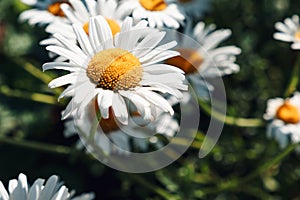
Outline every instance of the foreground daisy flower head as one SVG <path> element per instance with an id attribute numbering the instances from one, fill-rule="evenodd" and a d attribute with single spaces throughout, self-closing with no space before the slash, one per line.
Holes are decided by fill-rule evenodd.
<path id="1" fill-rule="evenodd" d="M 79 24 L 74 24 L 73 27 L 76 34 L 79 46 L 70 42 L 64 37 L 58 34 L 53 36 L 62 44 L 58 46 L 52 45 L 47 47 L 46 49 L 66 58 L 71 62 L 51 62 L 43 65 L 43 70 L 54 69 L 60 69 L 72 72 L 71 73 L 55 79 L 48 84 L 52 88 L 69 85 L 67 89 L 61 94 L 60 98 L 67 96 L 73 97 L 63 114 L 62 119 L 66 119 L 74 110 L 79 115 L 92 100 L 96 100 L 102 118 L 107 119 L 110 117 L 109 110 L 111 109 L 117 120 L 123 124 L 128 124 L 128 111 L 126 102 L 130 102 L 135 106 L 138 113 L 146 120 L 154 120 L 156 117 L 156 109 L 161 109 L 165 112 L 174 113 L 172 107 L 167 100 L 162 97 L 160 93 L 167 93 L 175 96 L 179 99 L 183 98 L 181 90 L 187 90 L 187 86 L 183 84 L 185 78 L 182 70 L 166 64 L 158 64 L 163 60 L 179 55 L 177 51 L 168 50 L 175 46 L 176 42 L 170 42 L 159 46 L 166 33 L 148 28 L 138 29 L 132 29 L 132 18 L 127 18 L 121 26 L 121 32 L 113 36 L 107 21 L 101 16 L 90 18 L 89 25 L 89 37 L 84 31 L 83 27 Z"/>
<path id="2" fill-rule="evenodd" d="M 178 34 L 173 31 L 173 36 L 178 42 L 176 49 L 182 55 L 171 58 L 166 61 L 167 64 L 173 65 L 181 69 L 185 72 L 195 91 L 201 98 L 209 98 L 209 91 L 212 90 L 212 86 L 205 82 L 203 79 L 217 77 L 239 72 L 239 65 L 235 63 L 237 55 L 241 54 L 241 49 L 235 46 L 225 46 L 219 47 L 219 44 L 228 38 L 231 34 L 231 29 L 224 29 L 216 30 L 215 25 L 205 26 L 205 22 L 199 22 L 194 28 L 190 23 L 188 24 L 184 34 Z"/>
<path id="3" fill-rule="evenodd" d="M 121 16 L 118 14 L 117 7 L 118 4 L 116 0 L 97 0 L 99 1 L 91 0 L 85 1 L 85 5 L 81 0 L 70 0 L 68 5 L 65 3 L 60 6 L 63 12 L 68 20 L 68 22 L 57 21 L 52 23 L 46 28 L 46 32 L 53 34 L 58 33 L 72 39 L 76 40 L 76 36 L 74 32 L 71 24 L 76 23 L 82 25 L 84 29 L 87 34 L 89 33 L 89 18 L 94 16 L 101 15 L 105 18 L 109 25 L 113 35 L 114 35 L 120 31 L 121 21 L 122 23 Z M 44 41 L 42 44 L 46 42 Z"/>
<path id="4" fill-rule="evenodd" d="M 9 181 L 8 192 L 5 188 L 2 182 L 0 180 L 0 200 L 38 200 L 36 199 L 44 200 L 53 200 L 51 199 L 60 200 L 89 200 L 94 199 L 94 194 L 84 194 L 80 196 L 74 197 L 74 191 L 69 191 L 68 188 L 58 181 L 58 177 L 56 175 L 52 175 L 45 183 L 45 179 L 37 179 L 30 187 L 28 184 L 26 175 L 21 173 L 18 177 L 19 180 L 13 179 Z"/>
<path id="5" fill-rule="evenodd" d="M 266 113 L 264 115 L 264 119 L 268 120 L 269 122 L 267 129 L 267 135 L 269 138 L 273 138 L 277 140 L 281 148 L 286 147 L 290 142 L 295 143 L 300 142 L 300 93 L 296 92 L 293 97 L 287 99 L 277 98 L 272 99 L 268 100 L 267 105 Z"/>
<path id="6" fill-rule="evenodd" d="M 165 27 L 174 29 L 178 29 L 183 22 L 185 17 L 178 7 L 176 3 L 168 3 L 168 1 L 162 0 L 123 0 L 120 4 L 119 11 L 123 16 L 127 16 L 132 14 L 133 18 L 138 21 L 144 19 L 145 19 L 149 22 L 149 26 L 153 28 L 155 27 L 160 28 Z"/>
<path id="7" fill-rule="evenodd" d="M 26 21 L 28 20 L 29 25 L 42 24 L 48 24 L 55 21 L 66 21 L 65 16 L 63 11 L 61 10 L 60 5 L 64 3 L 68 3 L 68 1 L 66 0 L 22 0 L 23 3 L 33 7 L 35 8 L 31 9 L 25 11 L 21 13 L 20 18 L 21 21 Z"/>
<path id="8" fill-rule="evenodd" d="M 290 18 L 286 18 L 283 23 L 281 22 L 279 22 L 275 23 L 275 27 L 279 32 L 274 33 L 273 37 L 277 40 L 283 41 L 286 42 L 292 42 L 291 47 L 293 49 L 300 49 L 300 26 L 299 17 L 298 15 L 294 15 Z"/>

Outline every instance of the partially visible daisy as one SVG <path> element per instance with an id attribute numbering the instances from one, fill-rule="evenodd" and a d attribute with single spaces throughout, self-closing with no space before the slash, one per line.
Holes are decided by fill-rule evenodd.
<path id="1" fill-rule="evenodd" d="M 162 113 L 155 121 L 151 122 L 143 120 L 140 116 L 134 114 L 129 117 L 129 121 L 127 125 L 123 125 L 117 121 L 111 109 L 110 110 L 110 115 L 108 119 L 101 118 L 96 129 L 96 133 L 92 134 L 95 118 L 97 122 L 97 110 L 90 110 L 96 107 L 97 101 L 92 101 L 89 106 L 89 110 L 85 110 L 82 115 L 78 118 L 76 116 L 72 119 L 65 122 L 66 129 L 64 133 L 68 137 L 75 135 L 78 133 L 81 139 L 77 147 L 81 149 L 84 145 L 92 154 L 97 154 L 101 153 L 108 154 L 129 154 L 133 148 L 130 141 L 134 144 L 135 147 L 143 151 L 147 151 L 149 145 L 152 144 L 157 147 L 162 146 L 161 142 L 156 139 L 156 134 L 160 134 L 169 139 L 173 137 L 179 130 L 179 123 L 168 113 Z"/>
<path id="2" fill-rule="evenodd" d="M 275 27 L 279 32 L 274 33 L 273 37 L 278 40 L 286 42 L 290 42 L 292 43 L 291 46 L 292 49 L 300 49 L 300 28 L 299 17 L 298 15 L 294 15 L 290 18 L 286 18 L 284 21 L 284 23 L 280 22 L 276 22 L 275 25 Z"/>
<path id="3" fill-rule="evenodd" d="M 300 142 L 300 93 L 296 92 L 293 97 L 285 99 L 279 98 L 272 99 L 268 100 L 267 105 L 266 113 L 264 115 L 264 119 L 268 120 L 269 122 L 267 129 L 267 137 L 276 139 L 278 142 L 281 148 L 285 148 L 290 142 L 295 143 Z"/>
<path id="4" fill-rule="evenodd" d="M 22 12 L 19 18 L 20 18 L 21 21 L 27 21 L 31 25 L 40 24 L 42 25 L 51 23 L 55 21 L 66 21 L 66 19 L 64 13 L 60 8 L 60 5 L 69 2 L 66 0 L 20 0 L 24 3 L 35 8 L 31 9 Z"/>
<path id="5" fill-rule="evenodd" d="M 149 26 L 152 28 L 156 27 L 159 28 L 165 27 L 174 29 L 178 29 L 183 22 L 185 18 L 183 14 L 179 9 L 177 4 L 173 3 L 169 3 L 163 0 L 122 0 L 118 11 L 125 17 L 132 14 L 132 16 L 135 20 L 140 21 L 141 19 L 145 19 L 149 22 Z"/>
<path id="6" fill-rule="evenodd" d="M 209 78 L 218 77 L 238 72 L 239 70 L 239 65 L 235 63 L 237 55 L 241 54 L 241 49 L 235 46 L 226 46 L 218 47 L 220 43 L 227 39 L 231 34 L 231 29 L 225 29 L 215 30 L 215 25 L 209 25 L 206 28 L 204 22 L 200 22 L 193 28 L 189 23 L 184 34 L 177 35 L 179 34 L 172 32 L 173 36 L 179 44 L 176 48 L 182 55 L 171 58 L 166 61 L 167 64 L 173 65 L 183 70 L 186 74 L 188 79 L 194 87 L 193 88 L 198 96 L 204 99 L 209 99 L 209 92 L 213 89 L 211 85 L 207 83 L 204 79 Z"/>
<path id="7" fill-rule="evenodd" d="M 51 88 L 69 85 L 67 89 L 60 96 L 73 96 L 71 100 L 63 114 L 62 119 L 65 119 L 75 111 L 79 116 L 91 101 L 96 100 L 103 119 L 108 119 L 110 115 L 109 110 L 111 109 L 119 122 L 123 124 L 128 124 L 128 111 L 126 103 L 128 101 L 135 105 L 137 112 L 146 120 L 154 120 L 157 116 L 156 110 L 160 109 L 173 115 L 174 112 L 171 105 L 163 97 L 160 93 L 170 94 L 176 96 L 179 100 L 183 97 L 181 90 L 187 90 L 187 86 L 183 83 L 185 79 L 182 70 L 172 66 L 158 63 L 174 56 L 178 56 L 178 52 L 169 50 L 175 46 L 176 42 L 170 42 L 159 46 L 159 44 L 165 36 L 165 32 L 153 31 L 149 28 L 137 29 L 132 30 L 132 18 L 127 18 L 121 26 L 121 32 L 117 34 L 113 38 L 111 30 L 107 22 L 102 16 L 90 18 L 89 27 L 89 36 L 85 33 L 81 24 L 73 24 L 79 46 L 70 42 L 64 37 L 58 34 L 53 35 L 62 44 L 58 46 L 52 45 L 47 47 L 46 49 L 66 58 L 71 62 L 51 62 L 43 65 L 43 70 L 54 69 L 60 69 L 72 72 L 48 83 Z M 145 32 L 149 33 L 145 36 Z"/>
<path id="8" fill-rule="evenodd" d="M 10 180 L 8 187 L 8 192 L 5 188 L 2 182 L 0 180 L 0 200 L 35 200 L 39 199 L 44 200 L 48 200 L 52 199 L 59 200 L 89 200 L 94 199 L 94 194 L 90 193 L 81 195 L 82 196 L 73 197 L 75 192 L 70 190 L 60 182 L 59 183 L 57 175 L 52 175 L 45 183 L 45 179 L 37 179 L 30 187 L 28 184 L 26 175 L 21 173 L 18 177 L 18 180 L 14 179 Z"/>
<path id="9" fill-rule="evenodd" d="M 53 34 L 58 33 L 70 39 L 76 40 L 76 34 L 75 34 L 71 24 L 75 23 L 81 25 L 84 29 L 87 34 L 89 30 L 89 19 L 94 16 L 101 15 L 105 18 L 109 25 L 113 35 L 120 32 L 120 27 L 122 22 L 121 17 L 118 13 L 117 8 L 118 3 L 114 0 L 97 0 L 99 1 L 91 0 L 86 0 L 85 2 L 86 4 L 79 0 L 70 0 L 70 5 L 66 4 L 61 4 L 61 8 L 66 16 L 66 17 L 70 23 L 56 22 L 52 23 L 46 27 L 46 32 Z M 49 40 L 45 40 L 40 43 L 44 44 L 55 43 L 52 38 Z"/>
<path id="10" fill-rule="evenodd" d="M 179 8 L 183 10 L 184 14 L 185 12 L 187 16 L 199 19 L 210 9 L 210 2 L 212 0 L 167 0 L 170 2 L 175 2 L 178 4 Z"/>

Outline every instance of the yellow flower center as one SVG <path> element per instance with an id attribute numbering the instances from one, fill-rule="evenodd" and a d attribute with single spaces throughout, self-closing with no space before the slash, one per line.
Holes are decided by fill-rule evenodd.
<path id="1" fill-rule="evenodd" d="M 121 29 L 119 25 L 115 20 L 111 19 L 105 18 L 111 30 L 113 37 L 116 33 L 120 32 Z M 89 34 L 89 22 L 86 22 L 83 26 L 84 31 L 88 34 Z"/>
<path id="2" fill-rule="evenodd" d="M 91 60 L 88 65 L 87 71 L 87 75 L 93 82 L 97 84 L 97 87 L 101 88 L 115 91 L 120 90 L 127 90 L 136 87 L 142 78 L 143 69 L 137 57 L 125 50 L 117 48 L 104 50 L 94 55 L 94 56 Z"/>
<path id="3" fill-rule="evenodd" d="M 201 65 L 203 63 L 203 59 L 201 55 L 195 50 L 194 49 L 180 48 L 182 49 L 177 49 L 177 50 L 181 55 L 171 58 L 166 61 L 166 64 L 172 65 L 181 69 L 187 74 L 191 74 L 197 71 L 197 70 Z"/>
<path id="4" fill-rule="evenodd" d="M 284 104 L 279 107 L 276 113 L 276 117 L 281 120 L 287 123 L 295 124 L 300 122 L 300 115 L 299 111 L 297 107 L 291 104 L 287 101 Z"/>
<path id="5" fill-rule="evenodd" d="M 166 9 L 167 5 L 164 0 L 140 0 L 140 4 L 147 10 L 152 11 L 161 11 L 165 9 Z"/>
<path id="6" fill-rule="evenodd" d="M 66 1 L 59 1 L 57 2 L 56 2 L 52 4 L 49 5 L 47 9 L 49 12 L 56 16 L 64 17 L 65 15 L 63 11 L 61 10 L 60 5 L 64 3 L 70 4 Z"/>
<path id="7" fill-rule="evenodd" d="M 300 29 L 299 29 L 295 32 L 294 37 L 296 41 L 300 41 Z"/>

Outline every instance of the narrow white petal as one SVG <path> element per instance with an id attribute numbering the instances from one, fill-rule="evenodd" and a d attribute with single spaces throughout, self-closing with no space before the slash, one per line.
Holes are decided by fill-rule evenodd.
<path id="1" fill-rule="evenodd" d="M 5 188 L 2 182 L 0 180 L 0 196 L 1 200 L 9 200 L 9 196 L 8 193 Z"/>
<path id="2" fill-rule="evenodd" d="M 73 28 L 77 38 L 78 42 L 80 46 L 86 54 L 87 55 L 93 56 L 94 52 L 95 53 L 93 49 L 89 39 L 87 35 L 80 24 L 73 24 Z"/>
<path id="3" fill-rule="evenodd" d="M 47 181 L 40 195 L 38 200 L 50 200 L 51 197 L 53 193 L 58 181 L 58 177 L 54 175 L 52 175 Z"/>
<path id="4" fill-rule="evenodd" d="M 112 107 L 115 115 L 119 122 L 120 121 L 122 124 L 127 125 L 128 123 L 128 113 L 125 101 L 124 101 L 123 97 L 116 93 L 114 93 L 112 103 Z"/>
<path id="5" fill-rule="evenodd" d="M 37 179 L 30 188 L 29 192 L 28 197 L 29 200 L 38 200 L 38 196 L 39 197 L 43 187 L 44 181 L 43 179 Z"/>
<path id="6" fill-rule="evenodd" d="M 98 104 L 100 109 L 101 115 L 102 118 L 107 119 L 109 116 L 109 107 L 113 106 L 112 105 L 113 97 L 113 92 L 108 90 L 103 90 L 101 96 L 101 98 L 97 98 Z"/>
<path id="7" fill-rule="evenodd" d="M 51 199 L 52 200 L 66 200 L 70 195 L 68 191 L 68 187 L 67 189 L 66 186 L 62 186 L 59 190 Z"/>
<path id="8" fill-rule="evenodd" d="M 74 84 L 76 81 L 78 77 L 78 74 L 74 73 L 70 73 L 72 74 L 68 74 L 55 79 L 51 81 L 48 85 L 50 88 L 54 88 L 69 84 Z"/>
<path id="9" fill-rule="evenodd" d="M 148 101 L 160 108 L 166 112 L 169 112 L 172 116 L 174 113 L 172 106 L 168 103 L 168 101 L 166 100 L 160 95 L 151 91 L 148 91 L 146 90 L 141 89 L 137 91 L 140 95 L 144 96 Z"/>
<path id="10" fill-rule="evenodd" d="M 73 72 L 85 70 L 85 69 L 80 66 L 77 66 L 70 63 L 64 62 L 50 62 L 48 63 L 44 63 L 42 67 L 43 71 L 54 69 L 58 69 L 65 70 L 71 72 Z"/>
<path id="11" fill-rule="evenodd" d="M 8 190 L 10 194 L 12 194 L 16 188 L 18 184 L 18 181 L 15 179 L 13 179 L 9 181 L 9 183 Z"/>
<path id="12" fill-rule="evenodd" d="M 81 57 L 76 54 L 76 53 L 72 51 L 59 46 L 47 46 L 46 48 L 47 50 L 64 57 L 70 60 L 80 66 L 84 66 L 85 63 L 87 59 L 86 55 L 85 57 Z"/>

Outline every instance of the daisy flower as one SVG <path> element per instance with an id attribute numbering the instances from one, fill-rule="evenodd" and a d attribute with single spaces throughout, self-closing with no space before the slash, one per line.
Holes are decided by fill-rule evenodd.
<path id="1" fill-rule="evenodd" d="M 7 200 L 11 199 L 16 200 L 34 200 L 38 199 L 47 200 L 53 199 L 58 200 L 89 200 L 94 199 L 94 194 L 90 193 L 91 194 L 84 194 L 78 197 L 74 197 L 74 191 L 69 191 L 68 188 L 58 181 L 58 177 L 56 175 L 52 175 L 45 183 L 45 179 L 37 179 L 30 187 L 28 184 L 26 175 L 20 173 L 17 180 L 13 179 L 9 181 L 8 192 L 5 188 L 2 182 L 0 180 L 0 200 Z"/>
<path id="2" fill-rule="evenodd" d="M 149 23 L 149 26 L 153 28 L 155 27 L 160 28 L 165 27 L 174 29 L 178 29 L 183 22 L 185 18 L 183 14 L 175 3 L 169 3 L 163 0 L 123 0 L 120 5 L 119 11 L 124 17 L 132 14 L 133 18 L 138 21 L 142 19 L 146 19 Z"/>
<path id="3" fill-rule="evenodd" d="M 237 55 L 241 54 L 241 49 L 235 46 L 226 46 L 218 47 L 220 43 L 227 39 L 231 34 L 231 30 L 227 29 L 215 30 L 215 25 L 209 25 L 206 28 L 204 22 L 199 22 L 193 29 L 190 23 L 184 33 L 179 35 L 175 32 L 171 32 L 172 36 L 179 43 L 176 49 L 182 55 L 171 58 L 166 61 L 167 64 L 173 65 L 183 70 L 186 74 L 187 78 L 194 87 L 193 88 L 198 96 L 204 99 L 209 99 L 209 92 L 214 88 L 209 84 L 203 79 L 209 78 L 218 77 L 238 72 L 240 67 L 235 63 Z"/>
<path id="4" fill-rule="evenodd" d="M 65 3 L 69 2 L 65 0 L 20 0 L 24 3 L 35 8 L 31 9 L 25 11 L 21 13 L 20 18 L 21 21 L 28 21 L 29 25 L 42 24 L 48 24 L 55 21 L 66 21 L 64 13 L 60 8 L 60 5 L 64 3 Z"/>
<path id="5" fill-rule="evenodd" d="M 290 18 L 286 18 L 284 21 L 284 23 L 280 22 L 275 23 L 275 27 L 279 32 L 274 33 L 273 38 L 274 36 L 274 39 L 286 42 L 290 42 L 292 43 L 291 48 L 294 49 L 300 49 L 300 28 L 299 17 L 298 15 L 294 15 Z"/>
<path id="6" fill-rule="evenodd" d="M 161 142 L 156 139 L 154 143 L 155 134 L 160 134 L 164 136 L 168 139 L 172 138 L 179 130 L 179 124 L 169 113 L 162 113 L 155 121 L 151 122 L 146 121 L 136 114 L 132 113 L 127 125 L 123 125 L 116 120 L 111 108 L 109 111 L 110 115 L 108 119 L 101 118 L 96 129 L 95 135 L 91 133 L 94 126 L 93 123 L 97 117 L 96 111 L 92 110 L 96 106 L 97 102 L 93 100 L 88 107 L 91 110 L 85 110 L 79 118 L 75 118 L 65 122 L 66 129 L 65 134 L 68 137 L 79 134 L 81 141 L 77 147 L 81 149 L 84 146 L 93 154 L 99 155 L 99 153 L 110 154 L 128 154 L 132 151 L 131 140 L 135 147 L 143 151 L 147 150 L 150 143 L 157 147 L 163 146 Z"/>
<path id="7" fill-rule="evenodd" d="M 101 15 L 105 18 L 109 25 L 113 35 L 114 35 L 120 31 L 120 26 L 122 21 L 120 16 L 118 15 L 117 6 L 118 4 L 116 0 L 97 0 L 99 1 L 91 0 L 85 0 L 86 6 L 82 1 L 78 0 L 69 0 L 70 5 L 66 4 L 61 4 L 61 8 L 69 22 L 63 22 L 59 21 L 49 24 L 46 28 L 46 32 L 53 34 L 58 33 L 75 41 L 76 41 L 76 35 L 74 32 L 71 24 L 76 23 L 82 25 L 87 35 L 89 30 L 89 18 L 94 16 Z M 52 38 L 45 40 L 41 42 L 42 45 L 53 44 L 58 42 Z"/>
<path id="8" fill-rule="evenodd" d="M 49 45 L 46 49 L 66 58 L 71 62 L 51 62 L 43 65 L 43 70 L 54 69 L 60 69 L 72 72 L 71 73 L 55 79 L 49 83 L 49 88 L 54 88 L 66 85 L 70 86 L 61 94 L 60 98 L 67 96 L 73 96 L 62 116 L 62 120 L 66 118 L 75 111 L 79 115 L 92 100 L 96 100 L 102 119 L 108 119 L 110 115 L 109 110 L 111 109 L 119 122 L 123 124 L 128 124 L 128 115 L 127 102 L 131 102 L 136 108 L 138 113 L 146 120 L 154 120 L 156 117 L 156 110 L 160 109 L 173 115 L 174 112 L 169 102 L 160 95 L 166 93 L 176 96 L 179 100 L 183 96 L 181 90 L 187 90 L 187 86 L 183 84 L 185 78 L 182 70 L 166 64 L 159 64 L 160 61 L 179 55 L 177 51 L 168 50 L 177 45 L 175 41 L 160 45 L 160 44 L 166 33 L 155 30 L 150 31 L 150 28 L 138 29 L 132 30 L 132 18 L 127 18 L 121 26 L 121 32 L 117 34 L 113 38 L 111 30 L 105 18 L 100 16 L 90 18 L 89 25 L 89 35 L 86 34 L 81 24 L 73 24 L 79 45 L 71 43 L 64 37 L 58 34 L 53 35 L 62 45 Z"/>
<path id="9" fill-rule="evenodd" d="M 293 97 L 285 99 L 280 98 L 276 98 L 268 100 L 267 103 L 266 113 L 264 115 L 264 119 L 269 121 L 267 128 L 267 137 L 276 139 L 278 142 L 281 148 L 285 148 L 290 142 L 294 143 L 298 143 L 300 140 L 300 93 L 296 92 Z"/>
<path id="10" fill-rule="evenodd" d="M 202 17 L 203 17 L 204 13 L 208 11 L 210 8 L 210 0 L 169 0 L 169 2 L 173 2 L 177 3 L 179 8 L 183 10 L 181 11 L 187 14 L 190 18 L 191 17 L 199 19 Z"/>

